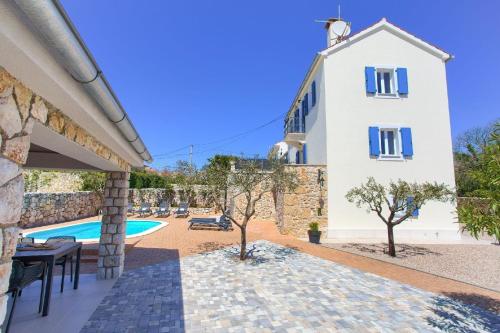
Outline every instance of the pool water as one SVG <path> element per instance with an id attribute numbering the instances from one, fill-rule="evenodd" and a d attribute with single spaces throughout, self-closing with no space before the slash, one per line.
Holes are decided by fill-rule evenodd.
<path id="1" fill-rule="evenodd" d="M 30 233 L 24 236 L 33 237 L 38 241 L 45 241 L 47 238 L 55 236 L 76 236 L 77 241 L 86 240 L 97 240 L 100 238 L 101 228 L 101 221 L 94 221 L 90 222 L 55 228 L 47 230 Z M 129 237 L 136 236 L 152 230 L 151 229 L 159 227 L 163 223 L 155 221 L 128 220 L 126 226 L 126 236 Z"/>

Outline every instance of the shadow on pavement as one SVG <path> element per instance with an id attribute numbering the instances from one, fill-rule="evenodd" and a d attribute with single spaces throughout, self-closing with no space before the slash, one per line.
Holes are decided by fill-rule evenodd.
<path id="1" fill-rule="evenodd" d="M 148 253 L 155 252 L 158 257 L 166 259 L 164 262 L 125 271 L 94 312 L 82 330 L 81 333 L 110 332 L 185 332 L 183 295 L 179 253 L 177 250 L 167 249 L 154 249 L 148 248 Z"/>

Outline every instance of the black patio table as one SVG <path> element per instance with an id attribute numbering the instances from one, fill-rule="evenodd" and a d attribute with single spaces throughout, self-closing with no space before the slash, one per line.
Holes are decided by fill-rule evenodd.
<path id="1" fill-rule="evenodd" d="M 78 289 L 80 265 L 82 242 L 61 243 L 52 244 L 59 247 L 55 249 L 49 250 L 33 250 L 29 251 L 23 250 L 17 250 L 12 259 L 23 261 L 22 262 L 26 263 L 40 261 L 47 262 L 46 283 L 46 287 L 43 304 L 42 316 L 47 316 L 49 311 L 52 284 L 53 280 L 53 270 L 56 260 L 66 255 L 76 252 L 76 263 L 73 289 Z"/>

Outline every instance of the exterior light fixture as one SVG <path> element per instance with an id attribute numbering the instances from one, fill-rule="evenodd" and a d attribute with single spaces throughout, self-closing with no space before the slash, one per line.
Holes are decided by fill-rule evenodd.
<path id="1" fill-rule="evenodd" d="M 324 182 L 323 171 L 321 169 L 318 169 L 318 172 L 317 183 L 320 184 L 321 188 L 324 184 Z"/>

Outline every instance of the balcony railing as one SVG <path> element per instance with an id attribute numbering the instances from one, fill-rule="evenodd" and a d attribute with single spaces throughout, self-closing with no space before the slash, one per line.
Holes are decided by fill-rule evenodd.
<path id="1" fill-rule="evenodd" d="M 285 128 L 285 132 L 284 134 L 285 136 L 290 133 L 305 133 L 305 124 L 296 119 L 290 119 L 287 124 Z"/>

